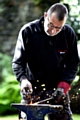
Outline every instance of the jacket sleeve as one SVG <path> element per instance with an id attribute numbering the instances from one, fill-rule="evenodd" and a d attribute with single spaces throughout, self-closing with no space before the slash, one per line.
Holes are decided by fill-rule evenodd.
<path id="1" fill-rule="evenodd" d="M 74 32 L 72 35 L 73 36 L 69 38 L 71 39 L 71 38 L 74 40 L 70 40 L 74 42 L 71 42 L 70 47 L 65 58 L 65 67 L 63 77 L 62 79 L 70 84 L 72 83 L 72 82 L 75 78 L 78 70 L 79 56 L 78 55 L 77 42 L 76 37 Z"/>
<path id="2" fill-rule="evenodd" d="M 16 76 L 16 79 L 19 81 L 23 80 L 22 79 L 27 77 L 26 69 L 27 59 L 28 54 L 26 50 L 28 45 L 28 38 L 27 29 L 21 29 L 19 33 L 18 38 L 15 49 L 14 56 L 12 62 L 12 67 L 13 71 Z"/>

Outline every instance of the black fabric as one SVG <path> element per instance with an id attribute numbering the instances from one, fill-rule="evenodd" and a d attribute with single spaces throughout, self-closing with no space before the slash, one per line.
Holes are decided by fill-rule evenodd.
<path id="1" fill-rule="evenodd" d="M 51 85 L 49 82 L 50 80 L 51 84 L 53 82 L 54 87 L 61 81 L 63 80 L 69 83 L 69 84 L 73 81 L 75 77 L 77 72 L 78 64 L 79 60 L 77 50 L 77 43 L 75 34 L 73 30 L 70 26 L 66 25 L 62 28 L 61 32 L 56 35 L 52 37 L 47 35 L 44 31 L 42 25 L 43 18 L 39 19 L 41 20 L 36 20 L 27 24 L 22 27 L 19 33 L 18 40 L 16 46 L 14 57 L 12 63 L 12 67 L 18 81 L 20 81 L 24 78 L 26 78 L 29 80 L 37 80 L 46 81 Z"/>

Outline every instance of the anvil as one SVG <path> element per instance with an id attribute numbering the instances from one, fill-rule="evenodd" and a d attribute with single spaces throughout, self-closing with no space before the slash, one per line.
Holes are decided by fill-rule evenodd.
<path id="1" fill-rule="evenodd" d="M 51 113 L 56 113 L 60 111 L 62 111 L 63 107 L 62 105 L 57 105 L 43 104 L 27 104 L 17 103 L 13 103 L 10 105 L 17 109 L 24 112 L 24 114 L 25 112 L 27 116 L 27 120 L 44 120 L 45 115 Z"/>

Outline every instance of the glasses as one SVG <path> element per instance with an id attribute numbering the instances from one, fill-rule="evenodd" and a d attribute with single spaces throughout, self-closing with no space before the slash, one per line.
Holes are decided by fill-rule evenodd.
<path id="1" fill-rule="evenodd" d="M 50 21 L 48 17 L 47 19 L 49 23 L 48 22 L 48 26 L 49 28 L 54 29 L 54 28 L 58 31 L 59 31 L 63 28 L 62 27 L 58 27 L 53 25 Z"/>

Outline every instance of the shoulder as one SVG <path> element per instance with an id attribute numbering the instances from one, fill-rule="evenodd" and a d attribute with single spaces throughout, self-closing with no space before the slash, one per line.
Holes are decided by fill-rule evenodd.
<path id="1" fill-rule="evenodd" d="M 76 34 L 74 30 L 70 25 L 66 24 L 65 25 L 62 30 L 61 34 L 64 38 L 66 42 L 70 47 L 75 43 L 77 42 Z"/>
<path id="2" fill-rule="evenodd" d="M 42 15 L 41 18 L 37 19 L 26 24 L 22 26 L 23 27 L 19 30 L 22 31 L 27 30 L 25 31 L 29 30 L 33 32 L 37 31 L 41 31 L 42 24 L 41 24 L 44 18 L 43 17 Z"/>
<path id="3" fill-rule="evenodd" d="M 75 31 L 74 30 L 70 25 L 66 24 L 65 25 L 63 28 L 63 29 L 66 33 L 67 34 L 71 35 L 75 35 Z"/>
<path id="4" fill-rule="evenodd" d="M 37 19 L 35 20 L 30 22 L 26 24 L 21 27 L 20 31 L 22 31 L 26 29 L 31 28 L 33 25 L 36 26 L 38 21 L 40 20 Z"/>
<path id="5" fill-rule="evenodd" d="M 27 36 L 27 38 L 30 34 L 31 36 L 31 31 L 34 25 L 36 29 L 37 22 L 40 20 L 36 19 L 38 20 L 35 20 L 23 25 L 19 31 L 18 37 L 22 37 L 20 36 L 24 37 Z"/>

